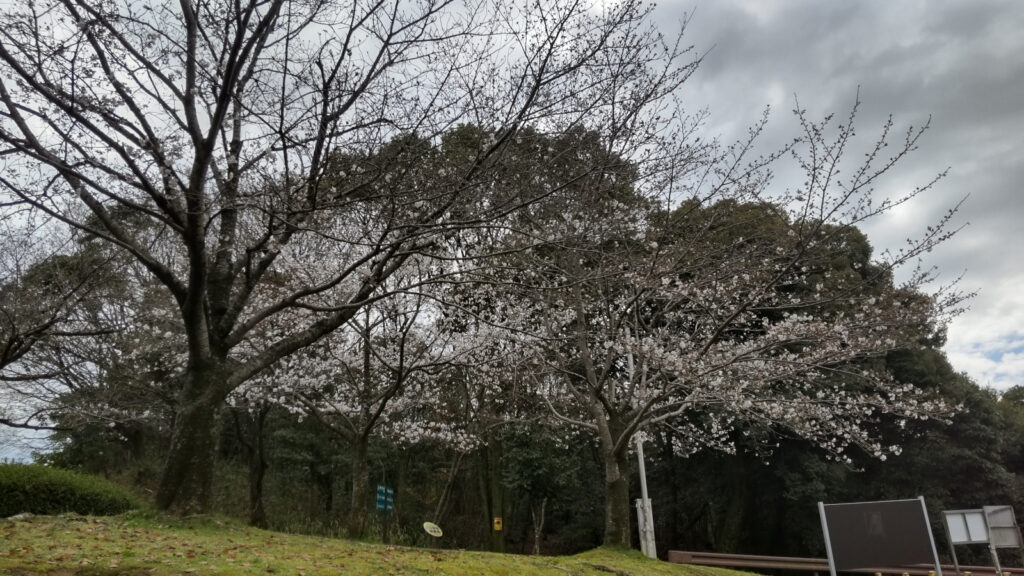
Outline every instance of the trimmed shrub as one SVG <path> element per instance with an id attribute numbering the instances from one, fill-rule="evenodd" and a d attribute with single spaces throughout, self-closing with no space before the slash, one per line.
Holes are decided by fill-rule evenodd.
<path id="1" fill-rule="evenodd" d="M 130 492 L 102 478 L 39 465 L 1 464 L 0 469 L 0 518 L 22 513 L 47 515 L 71 512 L 84 515 L 111 515 L 118 514 L 139 506 L 139 502 Z"/>

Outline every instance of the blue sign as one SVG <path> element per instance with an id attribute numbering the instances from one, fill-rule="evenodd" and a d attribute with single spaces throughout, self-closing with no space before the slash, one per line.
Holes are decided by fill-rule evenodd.
<path id="1" fill-rule="evenodd" d="M 394 505 L 394 490 L 391 488 L 384 485 L 377 485 L 376 508 L 379 511 L 389 511 L 393 509 Z"/>

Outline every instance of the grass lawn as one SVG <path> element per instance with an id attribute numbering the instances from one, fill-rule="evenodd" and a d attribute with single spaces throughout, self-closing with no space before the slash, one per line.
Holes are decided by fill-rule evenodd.
<path id="1" fill-rule="evenodd" d="M 638 551 L 624 552 L 600 549 L 569 557 L 537 557 L 464 551 L 411 548 L 284 534 L 249 528 L 230 521 L 206 517 L 187 519 L 168 518 L 142 514 L 130 514 L 118 517 L 38 516 L 19 521 L 0 520 L 0 574 L 19 576 L 42 574 L 49 576 L 152 575 L 300 575 L 331 574 L 358 575 L 397 574 L 547 576 L 738 576 L 744 573 L 724 569 L 678 565 L 646 559 Z"/>

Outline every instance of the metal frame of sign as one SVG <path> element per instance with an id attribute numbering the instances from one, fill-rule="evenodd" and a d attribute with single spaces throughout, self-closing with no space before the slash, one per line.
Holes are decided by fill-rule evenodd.
<path id="1" fill-rule="evenodd" d="M 935 544 L 934 537 L 931 529 L 931 525 L 928 519 L 928 514 L 923 495 L 918 497 L 921 504 L 922 509 L 927 526 L 927 530 L 932 549 L 936 570 L 936 576 L 943 576 L 940 562 Z"/>
<path id="2" fill-rule="evenodd" d="M 1012 506 L 985 506 L 979 509 L 953 510 L 943 512 L 944 518 L 944 524 L 953 562 L 958 575 L 961 573 L 954 545 L 975 544 L 988 544 L 994 567 L 997 574 L 1002 574 L 1002 569 L 997 552 L 997 548 L 1018 548 L 1024 553 L 1020 531 L 1016 521 Z M 976 538 L 968 520 L 969 517 L 980 518 L 984 525 L 984 538 Z M 959 534 L 955 534 L 949 519 L 962 519 L 967 539 L 961 538 Z M 993 529 L 997 530 L 998 538 L 993 538 Z"/>
<path id="3" fill-rule="evenodd" d="M 837 572 L 832 540 L 829 529 L 828 522 L 826 515 L 826 505 L 822 502 L 818 502 L 819 513 L 822 526 L 824 541 L 826 548 L 828 562 L 831 576 L 837 576 Z M 931 553 L 934 564 L 935 572 L 935 576 L 943 576 L 941 565 L 939 559 L 935 545 L 934 537 L 932 533 L 923 496 L 919 496 L 917 499 L 920 503 Z M 879 504 L 884 502 L 861 502 L 849 504 Z M 901 501 L 887 501 L 892 503 L 903 502 L 909 502 L 912 500 L 905 500 Z M 835 504 L 831 504 L 827 506 L 835 506 Z"/>
<path id="4" fill-rule="evenodd" d="M 990 543 L 997 548 L 1022 548 L 1022 541 L 1020 532 L 1012 506 L 1001 505 L 999 506 L 983 506 L 983 512 L 988 526 Z"/>
<path id="5" fill-rule="evenodd" d="M 818 502 L 819 514 L 822 526 L 823 535 L 827 556 L 828 563 L 831 576 L 837 576 L 830 535 L 826 518 L 824 504 L 823 502 Z"/>
<path id="6" fill-rule="evenodd" d="M 956 573 L 959 576 L 961 572 L 958 559 L 956 554 L 955 545 L 962 544 L 974 544 L 989 543 L 989 531 L 987 522 L 983 509 L 966 509 L 962 510 L 957 510 L 943 511 L 943 525 L 946 532 L 947 540 Z M 984 539 L 979 539 L 974 537 L 968 517 L 975 517 L 979 514 L 984 522 Z M 952 518 L 962 520 L 967 539 L 955 538 L 950 522 Z M 995 563 L 998 565 L 998 558 Z M 997 569 L 997 573 L 1002 572 Z"/>

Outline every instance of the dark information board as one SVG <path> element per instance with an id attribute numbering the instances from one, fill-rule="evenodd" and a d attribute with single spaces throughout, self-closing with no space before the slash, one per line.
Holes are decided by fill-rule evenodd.
<path id="1" fill-rule="evenodd" d="M 919 565 L 935 565 L 936 556 L 932 537 L 922 499 L 821 505 L 823 524 L 826 530 L 826 541 L 830 547 L 830 557 L 836 571 Z"/>

